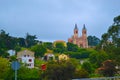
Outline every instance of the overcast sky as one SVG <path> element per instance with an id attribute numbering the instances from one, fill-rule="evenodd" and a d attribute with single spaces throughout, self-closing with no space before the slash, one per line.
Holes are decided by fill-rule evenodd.
<path id="1" fill-rule="evenodd" d="M 67 39 L 73 35 L 73 31 L 75 23 L 78 25 L 79 31 L 79 36 L 81 35 L 81 31 L 83 27 L 83 24 L 85 24 L 87 29 L 87 35 L 97 36 L 97 37 L 101 38 L 101 35 L 106 32 L 108 28 L 113 22 L 113 18 L 119 15 L 120 15 L 120 0 L 0 0 L 0 29 L 2 29 L 4 30 L 12 36 L 19 37 L 25 37 L 25 36 L 27 32 L 32 35 L 36 35 L 39 40 L 44 41 L 48 41 L 63 40 L 67 41 Z"/>

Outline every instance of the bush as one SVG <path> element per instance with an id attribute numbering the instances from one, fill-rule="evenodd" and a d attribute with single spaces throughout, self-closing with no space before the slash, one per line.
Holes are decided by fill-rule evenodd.
<path id="1" fill-rule="evenodd" d="M 72 79 L 75 69 L 75 66 L 69 61 L 62 61 L 58 62 L 50 61 L 52 62 L 48 62 L 47 66 L 47 70 L 43 72 L 45 73 L 42 74 L 43 78 L 41 79 L 50 80 L 68 80 Z"/>
<path id="2" fill-rule="evenodd" d="M 84 69 L 77 69 L 74 74 L 74 78 L 73 76 L 74 79 L 83 78 L 88 78 L 89 76 L 88 72 Z"/>

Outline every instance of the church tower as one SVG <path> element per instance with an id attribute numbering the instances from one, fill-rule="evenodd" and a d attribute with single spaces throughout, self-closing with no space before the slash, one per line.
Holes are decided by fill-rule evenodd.
<path id="1" fill-rule="evenodd" d="M 83 45 L 84 48 L 88 48 L 88 44 L 87 35 L 87 31 L 85 25 L 85 23 L 83 26 L 82 33 Z"/>
<path id="2" fill-rule="evenodd" d="M 73 38 L 74 38 L 73 42 L 74 44 L 78 44 L 78 29 L 77 24 L 75 24 L 74 33 Z"/>
<path id="3" fill-rule="evenodd" d="M 85 37 L 83 38 L 87 37 L 87 31 L 84 23 L 82 31 L 82 37 Z"/>
<path id="4" fill-rule="evenodd" d="M 75 24 L 74 33 L 74 38 L 78 38 L 78 29 L 77 24 Z"/>

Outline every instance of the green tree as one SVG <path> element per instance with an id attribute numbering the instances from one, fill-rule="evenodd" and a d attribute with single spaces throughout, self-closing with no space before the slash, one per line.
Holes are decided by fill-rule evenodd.
<path id="1" fill-rule="evenodd" d="M 48 49 L 52 50 L 53 48 L 53 43 L 49 42 L 44 42 L 43 45 Z"/>
<path id="2" fill-rule="evenodd" d="M 114 25 L 120 25 L 120 15 L 116 17 L 115 17 L 113 21 L 114 21 Z"/>
<path id="3" fill-rule="evenodd" d="M 92 66 L 90 62 L 84 62 L 81 67 L 83 68 L 81 69 L 85 69 L 89 74 L 93 73 L 93 70 Z"/>
<path id="4" fill-rule="evenodd" d="M 10 61 L 13 62 L 11 61 L 16 61 L 16 56 L 10 56 Z"/>
<path id="5" fill-rule="evenodd" d="M 55 46 L 53 50 L 54 52 L 58 53 L 62 53 L 66 51 L 66 48 L 63 42 L 57 42 L 56 41 Z"/>
<path id="6" fill-rule="evenodd" d="M 70 51 L 77 52 L 78 50 L 78 46 L 74 44 L 68 42 L 67 45 L 67 50 Z"/>
<path id="7" fill-rule="evenodd" d="M 94 52 L 91 50 L 86 49 L 78 48 L 77 52 L 71 51 L 64 52 L 64 54 L 66 54 L 70 56 L 72 58 L 80 59 L 85 58 L 89 58 L 89 55 Z M 94 51 L 95 51 L 95 50 L 94 49 Z"/>
<path id="8" fill-rule="evenodd" d="M 96 68 L 101 66 L 101 63 L 109 58 L 107 53 L 106 53 L 103 51 L 98 51 L 100 52 L 90 54 L 89 60 L 91 63 L 96 65 Z"/>
<path id="9" fill-rule="evenodd" d="M 120 66 L 120 47 L 118 48 L 113 48 L 112 51 L 113 51 L 110 55 L 111 59 L 115 61 L 116 63 L 116 65 Z"/>
<path id="10" fill-rule="evenodd" d="M 18 45 L 17 44 L 15 48 L 14 48 L 16 52 L 19 52 L 21 49 L 22 48 Z"/>
<path id="11" fill-rule="evenodd" d="M 40 76 L 39 71 L 38 69 L 30 69 L 22 66 L 18 71 L 18 80 L 39 80 L 40 77 L 39 74 Z"/>
<path id="12" fill-rule="evenodd" d="M 10 68 L 9 67 L 9 61 L 5 58 L 0 57 L 0 79 L 6 79 L 7 76 Z"/>
<path id="13" fill-rule="evenodd" d="M 117 47 L 120 47 L 120 16 L 118 16 L 114 18 L 114 22 L 113 23 L 109 28 L 106 34 L 105 32 L 102 36 L 102 44 L 100 45 L 106 46 L 110 46 L 108 44 L 112 42 L 113 45 Z"/>
<path id="14" fill-rule="evenodd" d="M 0 33 L 0 46 L 1 44 L 0 48 L 9 49 L 14 49 L 17 44 L 17 38 L 10 36 L 9 37 L 9 33 L 7 33 L 3 30 L 1 30 Z"/>
<path id="15" fill-rule="evenodd" d="M 27 47 L 30 47 L 36 44 L 37 42 L 35 39 L 37 38 L 36 35 L 30 35 L 28 32 L 26 35 L 25 43 Z"/>
<path id="16" fill-rule="evenodd" d="M 8 57 L 9 55 L 6 51 L 11 49 L 15 49 L 15 48 L 17 45 L 17 38 L 15 37 L 9 36 L 9 33 L 7 33 L 3 30 L 0 30 L 0 56 L 4 57 Z"/>
<path id="17" fill-rule="evenodd" d="M 51 62 L 47 63 L 47 70 L 44 72 L 43 77 L 45 75 L 44 79 L 47 80 L 68 80 L 72 79 L 74 71 L 75 71 L 75 67 L 71 62 L 67 61 L 63 61 L 59 62 Z"/>
<path id="18" fill-rule="evenodd" d="M 89 73 L 84 69 L 77 69 L 74 74 L 74 78 L 73 76 L 74 79 L 84 78 L 88 78 L 89 77 Z"/>
<path id="19" fill-rule="evenodd" d="M 91 46 L 95 46 L 99 44 L 100 43 L 100 39 L 95 36 L 89 36 L 87 37 L 88 41 L 88 45 Z"/>
<path id="20" fill-rule="evenodd" d="M 7 33 L 3 30 L 1 30 L 0 33 L 0 48 L 5 48 L 6 49 L 7 47 L 6 42 L 7 44 L 7 39 L 9 35 L 8 33 Z"/>
<path id="21" fill-rule="evenodd" d="M 19 39 L 18 37 L 18 45 L 21 47 L 26 47 L 25 40 L 25 39 L 20 37 Z"/>
<path id="22" fill-rule="evenodd" d="M 100 45 L 102 49 L 106 51 L 108 54 L 109 52 L 109 54 L 111 58 L 111 59 L 115 60 L 117 65 L 120 65 L 120 60 L 118 60 L 120 57 L 118 54 L 119 54 L 120 44 L 120 15 L 116 17 L 112 20 L 114 21 L 112 25 L 109 27 L 107 32 L 102 35 L 102 38 L 101 45 Z"/>
<path id="23" fill-rule="evenodd" d="M 35 56 L 38 57 L 42 57 L 47 50 L 42 44 L 37 45 L 39 44 L 36 45 L 31 47 L 31 50 L 35 52 Z"/>

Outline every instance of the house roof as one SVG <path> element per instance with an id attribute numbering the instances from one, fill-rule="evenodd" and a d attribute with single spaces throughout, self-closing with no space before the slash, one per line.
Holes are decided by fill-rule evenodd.
<path id="1" fill-rule="evenodd" d="M 19 58 L 23 56 L 24 55 L 28 55 L 32 57 L 34 57 L 34 52 L 33 52 L 29 50 L 24 50 L 17 53 L 17 58 Z"/>

